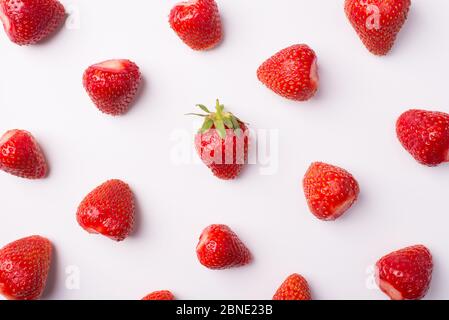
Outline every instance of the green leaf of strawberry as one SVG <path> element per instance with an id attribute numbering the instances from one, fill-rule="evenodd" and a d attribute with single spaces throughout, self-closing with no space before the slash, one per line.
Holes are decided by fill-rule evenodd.
<path id="1" fill-rule="evenodd" d="M 189 113 L 186 115 L 191 115 L 198 116 L 206 118 L 205 119 L 201 128 L 199 132 L 204 134 L 205 133 L 212 129 L 216 130 L 220 137 L 224 140 L 226 137 L 226 129 L 232 129 L 237 136 L 240 136 L 242 132 L 241 126 L 243 122 L 241 121 L 230 112 L 226 112 L 223 104 L 221 104 L 217 98 L 216 103 L 216 112 L 211 112 L 204 104 L 198 104 L 196 105 L 207 114 Z"/>

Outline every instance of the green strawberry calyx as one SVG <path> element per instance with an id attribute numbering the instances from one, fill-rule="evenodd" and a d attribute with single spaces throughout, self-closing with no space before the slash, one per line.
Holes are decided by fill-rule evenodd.
<path id="1" fill-rule="evenodd" d="M 229 129 L 233 130 L 236 135 L 240 136 L 242 132 L 241 125 L 242 121 L 241 121 L 235 116 L 232 113 L 225 111 L 224 105 L 220 104 L 219 100 L 217 98 L 216 103 L 216 111 L 212 112 L 204 105 L 200 104 L 196 105 L 207 114 L 201 114 L 193 113 L 187 114 L 197 116 L 204 117 L 204 121 L 202 126 L 199 132 L 203 134 L 214 128 L 222 139 L 226 139 L 226 130 Z"/>

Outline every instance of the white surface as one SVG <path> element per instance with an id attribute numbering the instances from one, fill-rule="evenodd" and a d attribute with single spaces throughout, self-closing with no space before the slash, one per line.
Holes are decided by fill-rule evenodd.
<path id="1" fill-rule="evenodd" d="M 434 279 L 427 299 L 449 298 L 448 213 L 449 167 L 428 168 L 417 164 L 400 146 L 395 136 L 394 123 L 401 112 L 413 107 L 449 111 L 447 93 L 449 2 L 444 0 L 414 0 L 409 18 L 391 54 L 382 58 L 371 55 L 363 46 L 345 17 L 342 1 L 314 0 L 243 1 L 237 0 L 218 1 L 225 26 L 225 42 L 215 50 L 204 53 L 193 52 L 180 41 L 169 27 L 167 15 L 177 0 L 122 1 L 114 0 L 74 1 L 63 1 L 79 13 L 80 25 L 71 24 L 46 43 L 30 47 L 17 47 L 0 32 L 0 82 L 1 132 L 14 128 L 27 129 L 34 134 L 45 151 L 51 168 L 50 177 L 41 181 L 27 181 L 0 172 L 1 210 L 0 245 L 33 233 L 48 236 L 54 243 L 57 255 L 44 299 L 139 299 L 153 290 L 170 289 L 181 299 L 269 299 L 287 275 L 296 272 L 308 277 L 315 299 L 384 299 L 385 295 L 369 286 L 369 267 L 384 254 L 404 246 L 422 243 L 430 247 L 435 259 Z M 196 103 L 212 105 L 216 97 L 255 129 L 279 129 L 279 171 L 273 175 L 261 175 L 257 165 L 250 166 L 238 181 L 224 182 L 215 179 L 202 164 L 175 165 L 169 156 L 174 145 L 169 136 L 178 130 L 192 131 L 195 121 L 182 115 L 193 110 Z M 139 204 L 138 226 L 134 235 L 121 243 L 85 233 L 74 220 L 77 206 L 90 189 L 110 178 L 121 178 L 132 186 Z M 139 64 L 146 79 L 143 91 L 135 106 L 125 117 L 114 118 L 101 114 L 91 103 L 82 86 L 81 77 L 86 66 L 110 58 L 129 58 Z M 294 43 L 307 43 L 316 51 L 319 61 L 321 88 L 319 94 L 308 103 L 291 102 L 275 95 L 257 81 L 256 70 L 260 63 L 277 51 Z M 333 223 L 320 222 L 309 213 L 301 188 L 301 179 L 310 163 L 317 160 L 342 166 L 354 174 L 361 185 L 361 201 L 342 219 Z M 255 262 L 247 267 L 226 271 L 208 271 L 196 260 L 195 247 L 202 228 L 212 223 L 226 223 L 237 232 L 254 254 Z M 66 286 L 66 269 L 74 265 L 80 270 L 80 289 L 69 290 Z"/>

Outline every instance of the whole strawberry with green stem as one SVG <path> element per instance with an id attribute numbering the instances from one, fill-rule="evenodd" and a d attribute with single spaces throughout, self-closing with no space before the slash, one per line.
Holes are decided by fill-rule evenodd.
<path id="1" fill-rule="evenodd" d="M 248 139 L 249 132 L 245 123 L 229 112 L 225 111 L 224 106 L 217 99 L 216 104 L 216 112 L 211 112 L 205 105 L 197 105 L 207 114 L 190 114 L 204 117 L 203 125 L 195 137 L 195 147 L 201 159 L 213 173 L 217 177 L 224 180 L 231 180 L 237 178 L 241 172 L 248 159 Z"/>

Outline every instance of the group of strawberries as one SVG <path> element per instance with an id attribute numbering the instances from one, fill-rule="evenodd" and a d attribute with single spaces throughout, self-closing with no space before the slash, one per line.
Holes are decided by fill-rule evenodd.
<path id="1" fill-rule="evenodd" d="M 202 160 L 217 178 L 227 180 L 237 178 L 247 161 L 248 153 L 248 129 L 245 123 L 229 112 L 217 101 L 214 112 L 203 105 L 198 105 L 204 112 L 204 124 L 195 137 L 195 146 Z M 11 242 L 0 250 L 0 293 L 11 299 L 38 299 L 43 292 L 50 265 L 52 247 L 48 240 L 38 235 Z M 123 241 L 133 229 L 135 208 L 133 192 L 127 184 L 119 180 L 109 180 L 96 188 L 87 195 L 78 207 L 77 222 L 88 232 L 101 234 L 117 241 Z M 306 45 L 298 44 L 280 51 L 261 65 L 257 72 L 258 79 L 279 96 L 298 101 L 305 101 L 313 97 L 319 86 L 317 59 L 314 51 Z M 365 45 L 375 55 L 385 55 L 390 51 L 399 32 L 406 20 L 411 4 L 411 0 L 345 0 L 345 13 Z M 376 279 L 379 286 L 391 299 L 419 299 L 425 296 L 430 286 L 433 266 L 431 252 L 420 244 L 388 254 L 376 263 Z M 112 115 L 122 115 L 128 110 L 139 88 L 142 76 L 137 65 L 129 60 L 109 60 L 89 67 L 83 75 L 83 85 L 94 103 L 102 112 Z M 356 179 L 344 169 L 328 164 L 318 162 L 311 165 L 303 179 L 304 192 L 311 212 L 319 219 L 328 221 L 338 219 L 356 202 L 360 190 Z M 449 114 L 419 110 L 408 110 L 397 119 L 397 136 L 404 147 L 421 164 L 432 166 L 449 161 Z M 10 39 L 20 45 L 29 45 L 41 41 L 60 26 L 66 17 L 64 7 L 56 0 L 0 0 L 0 18 Z M 194 50 L 208 50 L 218 45 L 222 38 L 222 26 L 218 6 L 214 0 L 193 0 L 177 4 L 170 12 L 169 21 L 172 28 L 183 41 Z M 16 176 L 32 179 L 44 178 L 48 172 L 46 160 L 33 136 L 25 130 L 9 130 L 0 139 L 0 169 Z M 196 249 L 199 262 L 206 267 L 214 270 L 242 266 L 251 262 L 251 252 L 227 225 L 211 225 L 202 232 Z M 294 273 L 280 287 L 272 299 L 279 300 L 310 300 L 311 296 L 306 278 Z M 170 291 L 159 291 L 146 296 L 144 300 L 170 300 L 175 298 Z"/>

